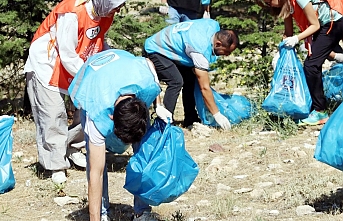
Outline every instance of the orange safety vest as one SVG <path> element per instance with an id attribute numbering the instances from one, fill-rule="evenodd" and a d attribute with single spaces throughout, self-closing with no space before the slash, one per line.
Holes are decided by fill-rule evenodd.
<path id="1" fill-rule="evenodd" d="M 92 20 L 87 13 L 85 6 L 85 1 L 82 1 L 80 5 L 75 5 L 76 0 L 64 0 L 56 6 L 39 27 L 35 34 L 31 43 L 37 39 L 50 31 L 50 27 L 56 23 L 59 14 L 70 13 L 75 13 L 78 18 L 78 44 L 75 50 L 78 55 L 85 61 L 92 55 L 100 51 L 102 51 L 103 47 L 104 38 L 105 34 L 110 27 L 113 21 L 113 17 L 109 18 L 105 17 L 100 18 L 100 20 L 96 21 Z M 58 87 L 67 90 L 70 84 L 74 77 L 70 74 L 67 71 L 63 66 L 60 59 L 60 55 L 57 55 L 56 60 L 54 67 L 52 76 L 49 83 L 50 85 Z M 54 44 L 56 39 L 51 39 L 48 45 L 48 56 L 51 48 Z M 56 48 L 57 52 L 58 52 L 57 46 Z M 56 29 L 58 28 L 56 25 Z"/>
<path id="2" fill-rule="evenodd" d="M 328 4 L 329 4 L 330 8 L 338 12 L 342 15 L 343 15 L 343 1 L 341 0 L 327 0 Z"/>
<path id="3" fill-rule="evenodd" d="M 302 32 L 308 28 L 309 24 L 305 14 L 303 13 L 303 9 L 297 4 L 296 0 L 292 0 L 290 1 L 292 8 L 293 6 L 294 11 L 292 15 L 296 22 L 298 26 Z M 333 9 L 343 15 L 343 1 L 341 0 L 324 0 L 327 1 L 331 9 Z M 311 55 L 311 50 L 312 36 L 310 36 L 305 39 L 305 46 L 308 50 L 308 54 Z M 331 29 L 330 27 L 329 32 Z"/>

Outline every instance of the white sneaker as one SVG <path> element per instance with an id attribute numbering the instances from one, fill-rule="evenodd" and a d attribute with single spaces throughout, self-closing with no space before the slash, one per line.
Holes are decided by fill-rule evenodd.
<path id="1" fill-rule="evenodd" d="M 101 221 L 111 221 L 111 219 L 105 214 L 106 215 L 102 215 L 101 217 Z"/>
<path id="2" fill-rule="evenodd" d="M 87 163 L 86 162 L 86 157 L 80 150 L 73 148 L 68 148 L 67 153 L 68 158 L 74 162 L 74 164 L 75 164 L 80 167 L 84 167 L 85 168 Z"/>
<path id="3" fill-rule="evenodd" d="M 74 148 L 81 150 L 80 149 L 84 147 L 85 147 L 86 143 L 85 141 L 82 141 L 78 143 L 73 143 L 69 145 Z"/>
<path id="4" fill-rule="evenodd" d="M 65 171 L 63 170 L 54 170 L 56 171 L 52 171 L 52 181 L 57 184 L 59 184 L 63 183 L 67 181 L 67 176 L 66 178 Z"/>

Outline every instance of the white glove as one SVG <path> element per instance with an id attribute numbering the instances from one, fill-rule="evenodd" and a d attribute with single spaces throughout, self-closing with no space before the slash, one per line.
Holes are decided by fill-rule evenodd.
<path id="1" fill-rule="evenodd" d="M 222 129 L 227 130 L 231 129 L 231 125 L 228 119 L 223 115 L 219 112 L 217 112 L 217 113 L 213 115 L 213 116 L 215 120 L 220 126 Z"/>
<path id="2" fill-rule="evenodd" d="M 160 6 L 159 9 L 159 13 L 160 13 L 164 15 L 168 14 L 169 9 L 169 5 L 166 3 L 165 2 L 165 6 Z"/>
<path id="3" fill-rule="evenodd" d="M 171 124 L 172 122 L 172 113 L 168 111 L 165 107 L 161 105 L 157 105 L 156 109 L 155 110 L 158 117 L 167 123 L 168 123 L 168 117 Z"/>
<path id="4" fill-rule="evenodd" d="M 203 18 L 206 19 L 210 19 L 210 12 L 204 11 Z"/>
<path id="5" fill-rule="evenodd" d="M 343 61 L 343 53 L 335 53 L 335 54 L 334 60 L 337 62 L 342 63 Z"/>
<path id="6" fill-rule="evenodd" d="M 296 35 L 294 36 L 285 38 L 283 41 L 285 43 L 285 47 L 288 48 L 293 48 L 299 41 L 298 37 Z"/>

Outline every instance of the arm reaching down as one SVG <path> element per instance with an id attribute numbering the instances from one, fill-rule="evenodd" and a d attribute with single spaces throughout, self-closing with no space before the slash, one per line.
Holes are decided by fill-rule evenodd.
<path id="1" fill-rule="evenodd" d="M 212 91 L 210 86 L 210 82 L 208 74 L 208 72 L 206 71 L 195 68 L 195 72 L 204 101 L 206 106 L 214 117 L 216 121 L 223 129 L 227 130 L 231 128 L 231 125 L 228 119 L 220 113 L 218 108 L 215 102 Z"/>
<path id="2" fill-rule="evenodd" d="M 103 179 L 103 175 L 105 163 L 105 157 L 106 151 L 105 144 L 98 146 L 94 145 L 90 140 L 89 145 L 89 149 L 87 154 L 89 155 L 89 172 L 88 191 L 89 211 L 90 217 L 90 221 L 96 221 L 100 220 L 100 216 L 101 216 L 100 212 L 102 199 Z"/>

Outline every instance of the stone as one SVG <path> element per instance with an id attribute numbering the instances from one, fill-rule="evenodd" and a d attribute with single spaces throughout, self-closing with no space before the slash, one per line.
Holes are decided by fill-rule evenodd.
<path id="1" fill-rule="evenodd" d="M 74 197 L 65 196 L 63 197 L 55 197 L 54 200 L 55 203 L 60 206 L 63 206 L 67 204 L 77 204 L 79 203 L 79 199 Z"/>
<path id="2" fill-rule="evenodd" d="M 301 205 L 303 206 L 298 206 L 296 209 L 296 214 L 299 216 L 301 216 L 313 214 L 315 213 L 315 209 L 312 207 L 308 205 Z"/>

